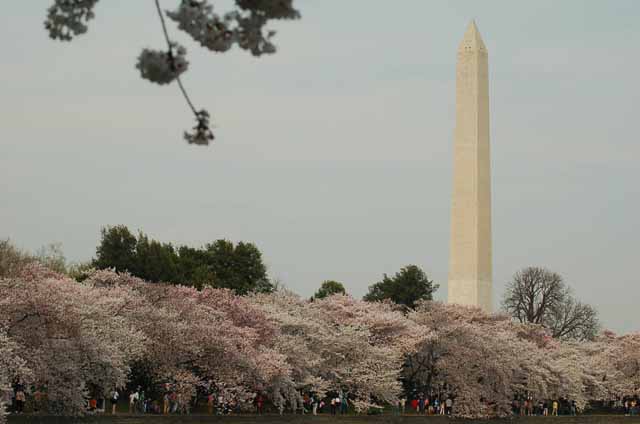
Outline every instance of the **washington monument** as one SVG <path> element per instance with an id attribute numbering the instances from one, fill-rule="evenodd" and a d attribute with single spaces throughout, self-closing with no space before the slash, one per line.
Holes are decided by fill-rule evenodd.
<path id="1" fill-rule="evenodd" d="M 452 197 L 448 294 L 449 303 L 477 306 L 488 312 L 492 312 L 492 253 L 489 118 L 488 69 L 488 53 L 475 23 L 471 22 L 458 49 L 456 75 L 456 122 L 454 134 L 453 192 Z"/>

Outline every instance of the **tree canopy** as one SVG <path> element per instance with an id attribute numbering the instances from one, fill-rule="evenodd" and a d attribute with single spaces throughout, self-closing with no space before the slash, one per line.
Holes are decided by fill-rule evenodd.
<path id="1" fill-rule="evenodd" d="M 323 299 L 329 296 L 336 294 L 347 294 L 343 284 L 339 282 L 331 280 L 325 280 L 321 285 L 312 298 L 313 299 Z"/>
<path id="2" fill-rule="evenodd" d="M 259 250 L 253 243 L 241 242 L 236 244 L 227 240 L 217 240 L 200 248 L 185 246 L 174 247 L 172 243 L 164 243 L 151 239 L 141 231 L 136 238 L 125 225 L 102 228 L 100 243 L 96 250 L 96 257 L 92 263 L 96 269 L 114 269 L 119 272 L 126 271 L 147 281 L 173 283 L 202 288 L 206 286 L 232 289 L 237 293 L 243 295 L 253 291 L 269 291 L 273 288 Z"/>
<path id="3" fill-rule="evenodd" d="M 429 279 L 422 269 L 415 265 L 409 265 L 404 267 L 392 277 L 384 273 L 383 280 L 374 284 L 369 287 L 369 292 L 364 296 L 364 300 L 369 301 L 381 301 L 387 299 L 413 309 L 420 300 L 433 300 L 433 294 L 440 286 Z"/>
<path id="4" fill-rule="evenodd" d="M 488 314 L 476 308 L 422 301 L 406 314 L 389 302 L 367 302 L 339 294 L 311 301 L 284 290 L 241 297 L 226 289 L 185 287 L 159 283 L 149 283 L 131 275 L 110 270 L 94 270 L 80 283 L 33 262 L 18 267 L 10 278 L 0 278 L 0 387 L 8 388 L 14 380 L 27 387 L 48 386 L 40 407 L 44 414 L 71 416 L 86 414 L 86 396 L 106 397 L 115 388 L 140 387 L 156 401 L 168 390 L 185 399 L 200 398 L 206 393 L 233 397 L 243 409 L 253 409 L 255 396 L 260 393 L 276 408 L 300 411 L 305 393 L 315 393 L 321 400 L 341 389 L 358 413 L 395 405 L 403 395 L 402 383 L 425 394 L 455 398 L 453 416 L 465 418 L 512 417 L 512 401 L 525 395 L 536 403 L 562 397 L 574 401 L 579 409 L 587 408 L 590 400 L 613 399 L 635 394 L 640 384 L 640 334 L 618 336 L 607 331 L 592 341 L 579 342 L 553 339 L 543 326 L 517 322 L 502 314 Z"/>

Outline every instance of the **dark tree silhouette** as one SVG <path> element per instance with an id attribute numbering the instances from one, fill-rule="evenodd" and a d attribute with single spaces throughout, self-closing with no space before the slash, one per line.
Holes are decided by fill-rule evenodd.
<path id="1" fill-rule="evenodd" d="M 579 302 L 573 295 L 572 291 L 565 283 L 560 275 L 541 267 L 528 267 L 516 273 L 507 285 L 502 304 L 503 310 L 511 315 L 520 322 L 538 324 L 548 329 L 555 338 L 586 340 L 592 340 L 600 329 L 596 310 L 592 306 Z"/>

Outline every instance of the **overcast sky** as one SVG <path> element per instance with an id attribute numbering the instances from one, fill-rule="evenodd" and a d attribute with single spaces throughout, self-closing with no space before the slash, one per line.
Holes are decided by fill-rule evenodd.
<path id="1" fill-rule="evenodd" d="M 210 110 L 217 127 L 215 144 L 208 148 L 187 145 L 180 137 L 193 121 L 175 85 L 159 87 L 140 79 L 133 64 L 142 47 L 164 47 L 152 0 L 101 0 L 88 34 L 68 44 L 50 41 L 41 24 L 51 0 L 14 1 L 0 17 L 0 75 L 0 238 L 10 237 L 18 246 L 31 250 L 50 242 L 61 242 L 70 261 L 87 260 L 94 255 L 101 225 L 124 224 L 157 239 L 198 246 L 219 238 L 255 242 L 264 254 L 271 275 L 302 295 L 310 295 L 324 279 L 342 280 L 350 293 L 361 297 L 370 284 L 410 263 L 418 264 L 441 286 L 437 298 L 446 299 L 454 115 L 456 49 L 469 21 L 475 18 L 490 53 L 495 303 L 497 307 L 505 284 L 516 270 L 529 265 L 545 266 L 563 275 L 581 299 L 596 306 L 606 327 L 619 331 L 639 330 L 640 188 L 638 120 L 640 108 L 640 2 L 635 0 L 599 1 L 573 0 L 500 1 L 350 0 L 295 0 L 303 16 L 300 21 L 276 23 L 278 54 L 257 59 L 240 50 L 221 55 L 205 51 L 172 26 L 169 30 L 189 49 L 191 68 L 183 79 L 197 104 Z M 173 7 L 179 0 L 163 0 L 164 7 Z"/>

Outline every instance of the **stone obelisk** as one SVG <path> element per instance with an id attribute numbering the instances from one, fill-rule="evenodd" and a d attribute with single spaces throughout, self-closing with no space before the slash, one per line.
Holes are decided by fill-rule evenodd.
<path id="1" fill-rule="evenodd" d="M 488 312 L 492 312 L 492 248 L 490 154 L 489 131 L 488 53 L 475 23 L 471 22 L 458 49 L 457 56 L 456 83 L 456 122 L 454 136 L 453 190 L 452 197 L 449 276 L 448 283 L 448 302 L 452 303 L 479 307 Z"/>

